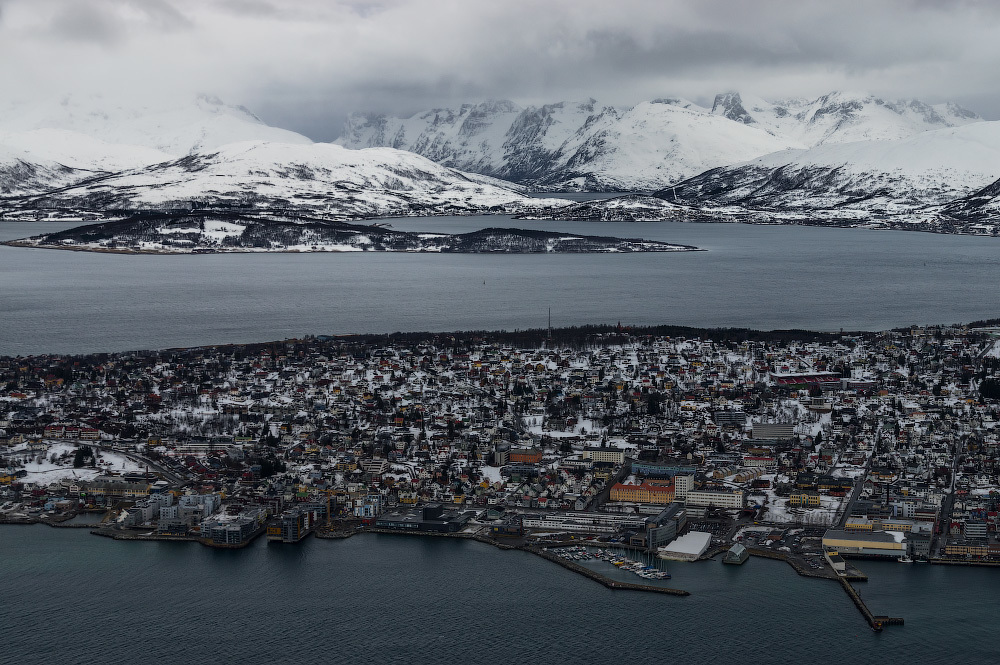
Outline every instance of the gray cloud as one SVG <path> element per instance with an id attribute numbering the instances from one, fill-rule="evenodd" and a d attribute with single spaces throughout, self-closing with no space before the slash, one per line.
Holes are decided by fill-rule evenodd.
<path id="1" fill-rule="evenodd" d="M 916 97 L 931 102 L 956 100 L 991 118 L 1000 118 L 1000 81 L 993 70 L 1000 59 L 1000 3 L 977 1 L 942 3 L 929 0 L 840 1 L 728 0 L 545 0 L 384 0 L 380 2 L 308 0 L 235 0 L 207 3 L 197 0 L 83 3 L 76 0 L 5 0 L 0 3 L 0 60 L 20 65 L 0 69 L 0 85 L 25 97 L 53 95 L 78 89 L 111 93 L 126 90 L 137 96 L 214 94 L 252 108 L 268 121 L 325 140 L 337 135 L 347 111 L 368 110 L 403 113 L 499 96 L 527 104 L 594 97 L 606 104 L 626 104 L 666 95 L 709 101 L 717 91 L 736 89 L 766 97 L 816 96 L 835 89 L 861 90 L 888 97 Z"/>
<path id="2" fill-rule="evenodd" d="M 48 29 L 56 39 L 80 42 L 87 42 L 104 45 L 111 45 L 120 41 L 123 37 L 121 25 L 114 14 L 98 6 L 89 6 L 81 3 L 67 6 L 53 16 Z"/>

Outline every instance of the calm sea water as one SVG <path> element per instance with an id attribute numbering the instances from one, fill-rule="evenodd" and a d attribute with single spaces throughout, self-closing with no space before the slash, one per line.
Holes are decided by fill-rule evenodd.
<path id="1" fill-rule="evenodd" d="M 180 256 L 134 256 L 0 247 L 0 354 L 107 351 L 236 342 L 264 341 L 311 334 L 530 328 L 546 326 L 550 307 L 553 326 L 604 323 L 823 329 L 882 329 L 913 324 L 965 322 L 1000 315 L 995 294 L 1000 286 L 1000 239 L 847 229 L 719 224 L 525 222 L 503 217 L 390 219 L 396 229 L 463 232 L 491 226 L 518 226 L 581 233 L 657 239 L 698 246 L 708 252 L 622 255 L 459 255 L 355 253 L 337 254 L 252 254 Z M 67 226 L 0 222 L 0 238 L 10 239 Z"/>
<path id="2" fill-rule="evenodd" d="M 838 584 L 799 577 L 784 563 L 755 559 L 738 568 L 714 562 L 668 564 L 673 585 L 693 593 L 685 598 L 610 590 L 530 554 L 502 551 L 474 542 L 400 536 L 362 536 L 343 541 L 307 540 L 297 546 L 268 545 L 262 540 L 241 551 L 216 551 L 192 544 L 115 542 L 77 530 L 38 527 L 0 527 L 0 575 L 4 582 L 4 602 L 0 604 L 1 662 L 33 663 L 182 662 L 301 663 L 562 662 L 566 663 L 659 662 L 677 659 L 694 664 L 734 661 L 751 663 L 866 662 L 889 659 L 904 663 L 995 662 L 992 615 L 1000 585 L 991 571 L 862 562 L 873 581 L 858 587 L 875 612 L 905 616 L 906 625 L 873 634 Z"/>

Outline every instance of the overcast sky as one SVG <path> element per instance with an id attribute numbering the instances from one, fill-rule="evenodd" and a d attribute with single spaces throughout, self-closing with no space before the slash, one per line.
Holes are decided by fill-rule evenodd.
<path id="1" fill-rule="evenodd" d="M 249 107 L 271 124 L 299 131 L 319 141 L 338 136 L 346 113 L 359 109 L 407 115 L 418 110 L 492 98 L 509 98 L 525 105 L 593 97 L 606 104 L 625 105 L 658 97 L 679 96 L 707 104 L 718 91 L 738 90 L 767 98 L 818 95 L 834 90 L 864 91 L 891 98 L 914 97 L 930 102 L 957 101 L 989 119 L 1000 119 L 1000 2 L 925 0 L 689 0 L 368 0 L 0 0 L 0 88 L 8 98 L 48 98 L 80 90 L 139 96 L 211 94 Z"/>

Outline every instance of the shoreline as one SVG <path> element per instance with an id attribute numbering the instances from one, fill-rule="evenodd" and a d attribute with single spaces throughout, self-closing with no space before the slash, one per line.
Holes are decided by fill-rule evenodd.
<path id="1" fill-rule="evenodd" d="M 662 249 L 650 249 L 622 251 L 612 249 L 588 251 L 546 251 L 542 252 L 520 251 L 491 251 L 483 252 L 471 251 L 467 252 L 453 251 L 444 252 L 424 249 L 404 250 L 372 250 L 360 249 L 354 250 L 326 249 L 304 250 L 243 248 L 231 249 L 197 248 L 202 251 L 170 251 L 97 247 L 51 245 L 26 243 L 21 239 L 8 241 L 1 241 L 0 245 L 23 249 L 53 250 L 125 255 L 184 256 L 199 256 L 253 254 L 402 254 L 410 255 L 417 254 L 435 255 L 446 254 L 463 255 L 534 255 L 545 256 L 555 254 L 571 254 L 582 255 L 605 254 L 621 255 L 636 254 L 668 254 L 675 253 L 708 252 L 709 250 L 693 246 L 636 239 L 621 239 L 625 242 L 657 242 L 667 247 Z"/>
<path id="2" fill-rule="evenodd" d="M 556 555 L 552 550 L 563 547 L 580 545 L 583 541 L 562 541 L 544 546 L 522 542 L 508 543 L 483 535 L 481 531 L 448 533 L 442 532 L 411 532 L 373 527 L 347 530 L 333 530 L 317 529 L 310 533 L 320 540 L 341 540 L 365 534 L 413 537 L 424 537 L 474 541 L 506 551 L 519 551 L 531 554 L 591 580 L 613 591 L 636 591 L 683 597 L 690 596 L 691 592 L 681 589 L 626 582 L 612 579 L 596 571 Z M 785 562 L 801 577 L 838 582 L 874 632 L 881 632 L 885 626 L 904 625 L 904 618 L 873 614 L 851 582 L 864 582 L 869 580 L 867 575 L 850 565 L 848 575 L 840 575 L 825 569 L 814 571 L 804 569 L 791 557 L 784 553 L 748 548 L 750 556 Z M 149 533 L 130 533 L 126 531 L 107 528 L 94 528 L 93 524 L 68 524 L 35 518 L 26 520 L 0 519 L 0 526 L 44 524 L 56 528 L 63 527 L 90 528 L 90 534 L 118 541 L 148 542 L 195 543 L 214 549 L 242 549 L 252 544 L 265 533 L 267 527 L 261 526 L 245 541 L 237 545 L 218 544 L 197 536 L 172 536 Z M 928 563 L 961 566 L 1000 567 L 1000 562 L 951 561 L 942 559 L 929 559 Z M 710 561 L 720 552 L 713 551 L 690 563 Z"/>
<path id="3" fill-rule="evenodd" d="M 545 547 L 524 543 L 516 545 L 505 543 L 481 534 L 464 532 L 450 533 L 396 531 L 391 529 L 366 528 L 352 531 L 325 531 L 318 529 L 310 534 L 321 540 L 340 540 L 365 534 L 399 536 L 442 538 L 474 541 L 506 551 L 520 551 L 535 555 L 594 581 L 611 590 L 621 590 L 640 591 L 678 596 L 690 596 L 690 592 L 679 589 L 626 582 L 611 579 L 598 572 L 559 557 L 549 551 L 553 546 Z M 123 530 L 96 527 L 92 524 L 67 525 L 79 528 L 90 528 L 89 534 L 121 542 L 152 542 L 195 543 L 214 549 L 242 549 L 252 545 L 266 530 L 265 526 L 260 527 L 245 541 L 237 545 L 219 544 L 198 536 L 173 536 L 150 533 L 133 533 Z M 0 520 L 0 526 L 45 524 L 56 528 L 60 525 L 44 520 L 35 519 L 34 521 L 12 521 Z M 573 540 L 553 547 L 579 544 Z M 279 545 L 294 545 L 298 543 L 283 543 Z"/>

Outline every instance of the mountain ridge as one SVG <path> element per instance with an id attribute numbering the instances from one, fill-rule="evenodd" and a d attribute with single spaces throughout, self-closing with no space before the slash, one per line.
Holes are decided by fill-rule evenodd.
<path id="1" fill-rule="evenodd" d="M 595 99 L 522 107 L 506 99 L 417 113 L 405 118 L 369 113 L 350 114 L 338 143 L 353 148 L 385 145 L 414 152 L 451 167 L 498 177 L 544 190 L 652 191 L 717 167 L 745 161 L 784 149 L 805 149 L 827 143 L 902 139 L 927 131 L 979 122 L 979 116 L 953 104 L 930 105 L 918 100 L 886 101 L 871 94 L 834 92 L 812 100 L 792 99 L 772 103 L 737 92 L 717 94 L 710 110 L 680 98 L 661 98 L 627 107 L 600 105 Z"/>

